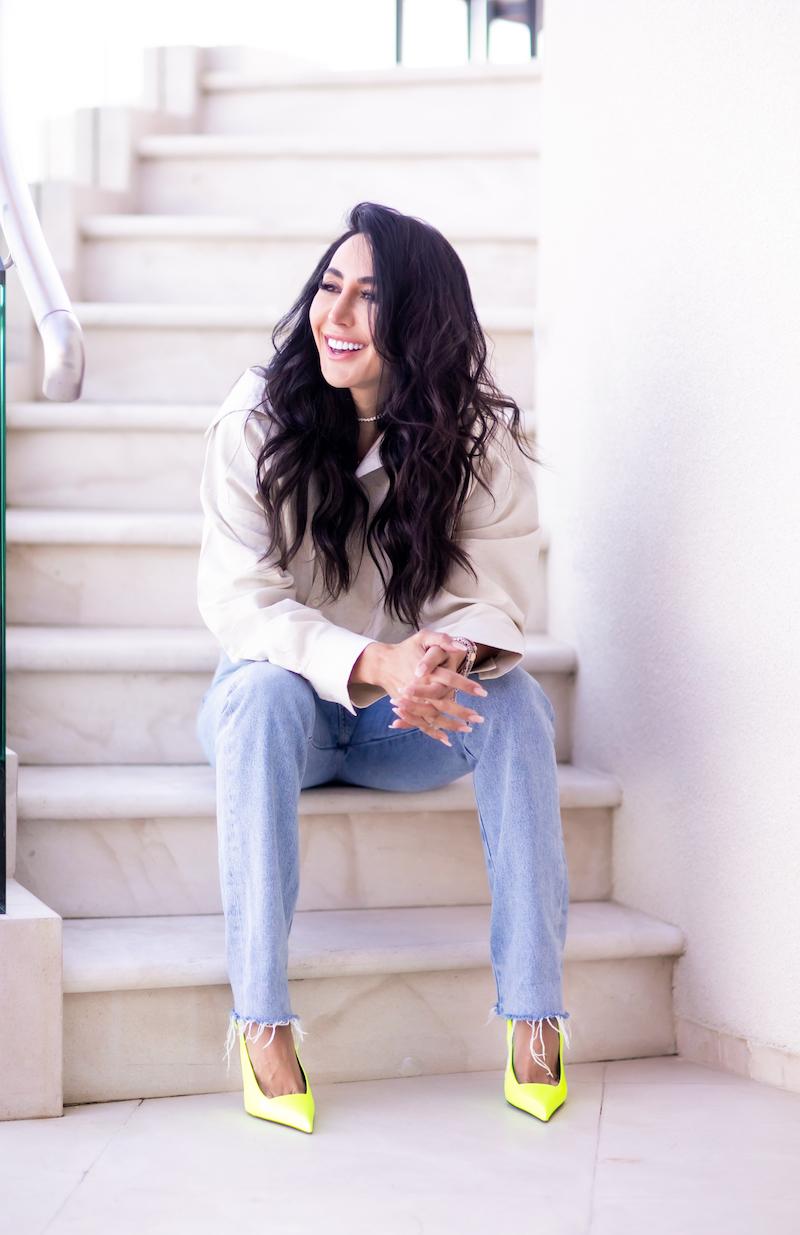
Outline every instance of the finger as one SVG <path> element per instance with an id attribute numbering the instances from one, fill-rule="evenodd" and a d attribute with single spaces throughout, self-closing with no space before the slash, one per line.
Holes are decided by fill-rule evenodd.
<path id="1" fill-rule="evenodd" d="M 444 701 L 454 701 L 456 692 L 452 684 L 443 682 L 429 676 L 428 680 L 409 683 L 396 692 L 390 697 L 392 703 L 398 699 L 407 700 L 413 698 L 424 698 L 425 702 Z M 465 683 L 464 687 L 459 686 L 459 690 L 477 697 L 485 697 L 488 693 L 477 681 L 455 674 L 456 679 Z"/>
<path id="2" fill-rule="evenodd" d="M 411 713 L 404 709 L 402 711 L 396 707 L 394 710 L 397 714 L 399 725 L 417 728 L 430 736 L 442 741 L 445 736 L 442 730 L 433 726 L 422 716 L 416 713 Z"/>
<path id="3" fill-rule="evenodd" d="M 464 693 L 469 693 L 481 697 L 485 697 L 489 694 L 478 682 L 445 667 L 440 665 L 428 675 L 431 682 L 437 682 Z"/>
<path id="4" fill-rule="evenodd" d="M 463 655 L 463 647 L 459 644 L 450 636 L 442 632 L 424 630 L 420 632 L 422 645 L 427 648 L 435 645 L 443 648 L 449 653 L 455 651 L 461 651 Z"/>
<path id="5" fill-rule="evenodd" d="M 443 663 L 443 653 L 445 650 L 438 644 L 428 648 L 415 667 L 415 676 L 419 677 L 428 673 Z M 445 659 L 447 654 L 445 651 Z"/>
<path id="6" fill-rule="evenodd" d="M 416 723 L 418 728 L 424 733 L 436 740 L 448 746 L 453 746 L 446 734 L 439 728 L 432 726 L 422 717 L 418 717 Z"/>
<path id="7" fill-rule="evenodd" d="M 410 694 L 404 694 L 397 699 L 390 699 L 391 704 L 401 703 L 420 704 L 429 705 L 444 714 L 459 717 L 466 721 L 474 721 L 481 724 L 486 719 L 472 708 L 458 703 L 452 698 L 423 697 L 420 693 Z"/>
<path id="8" fill-rule="evenodd" d="M 452 717 L 445 713 L 427 713 L 416 707 L 412 708 L 400 704 L 392 710 L 402 719 L 408 718 L 417 723 L 421 721 L 433 728 L 447 729 L 462 732 L 471 732 L 471 725 L 460 717 Z"/>

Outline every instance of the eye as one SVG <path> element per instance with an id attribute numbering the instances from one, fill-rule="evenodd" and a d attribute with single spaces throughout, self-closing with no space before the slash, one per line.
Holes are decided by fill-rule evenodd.
<path id="1" fill-rule="evenodd" d="M 339 289 L 333 284 L 325 282 L 321 282 L 318 286 L 321 290 L 331 291 L 335 292 Z M 363 297 L 371 301 L 376 299 L 376 297 L 373 293 L 367 292 L 362 292 Z"/>

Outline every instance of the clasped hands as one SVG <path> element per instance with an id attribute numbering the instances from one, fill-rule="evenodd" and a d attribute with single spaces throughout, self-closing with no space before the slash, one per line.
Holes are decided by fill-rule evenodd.
<path id="1" fill-rule="evenodd" d="M 442 632 L 422 630 L 409 638 L 389 648 L 390 655 L 384 665 L 381 684 L 387 689 L 397 719 L 388 727 L 400 729 L 417 727 L 424 733 L 448 746 L 452 745 L 444 730 L 471 732 L 472 723 L 483 723 L 484 718 L 472 709 L 455 702 L 456 690 L 484 698 L 488 692 L 477 682 L 457 672 L 457 666 L 464 660 L 464 647 Z M 413 680 L 409 682 L 408 667 L 414 660 L 416 665 L 413 671 Z"/>

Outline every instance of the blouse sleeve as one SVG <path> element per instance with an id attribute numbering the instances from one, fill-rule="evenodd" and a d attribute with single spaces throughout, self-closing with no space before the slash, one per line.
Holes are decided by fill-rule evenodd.
<path id="1" fill-rule="evenodd" d="M 459 566 L 452 569 L 446 585 L 426 607 L 421 625 L 453 635 L 461 635 L 498 649 L 498 653 L 475 668 L 474 673 L 487 680 L 501 676 L 520 663 L 524 653 L 526 621 L 535 600 L 541 533 L 533 462 L 518 449 L 504 424 L 487 449 L 482 475 L 491 492 L 487 493 L 476 481 L 463 507 L 456 536 L 457 543 L 468 554 L 478 578 Z"/>
<path id="2" fill-rule="evenodd" d="M 333 624 L 316 609 L 298 602 L 293 575 L 270 559 L 259 562 L 269 540 L 266 512 L 256 498 L 256 460 L 246 443 L 245 424 L 249 411 L 259 403 L 264 384 L 253 370 L 248 370 L 236 383 L 206 430 L 206 451 L 200 487 L 203 523 L 197 578 L 197 604 L 203 621 L 232 660 L 265 660 L 304 675 L 322 699 L 339 703 L 355 716 L 357 703 L 363 707 L 359 686 L 348 688 L 348 680 L 357 657 L 373 639 Z M 370 700 L 385 691 L 370 686 Z"/>

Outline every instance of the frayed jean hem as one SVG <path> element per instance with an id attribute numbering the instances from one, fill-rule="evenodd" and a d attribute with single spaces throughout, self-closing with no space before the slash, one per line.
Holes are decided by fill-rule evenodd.
<path id="1" fill-rule="evenodd" d="M 523 1020 L 530 1025 L 532 1030 L 529 1047 L 531 1056 L 538 1065 L 546 1070 L 552 1078 L 553 1074 L 546 1060 L 543 1037 L 542 1022 L 546 1020 L 549 1025 L 563 1033 L 565 1048 L 569 1049 L 570 1041 L 570 1031 L 567 1023 L 571 1014 L 565 1011 L 550 1014 L 537 1018 L 533 1018 L 523 1015 L 511 1014 L 502 1010 L 499 1003 L 494 1003 L 490 1009 L 486 1024 L 488 1025 L 494 1016 L 500 1016 L 507 1020 Z M 541 1050 L 537 1051 L 534 1047 L 537 1024 Z"/>
<path id="2" fill-rule="evenodd" d="M 241 1028 L 246 1041 L 257 1041 L 265 1029 L 271 1027 L 272 1032 L 266 1045 L 270 1045 L 274 1038 L 277 1025 L 292 1024 L 296 1043 L 298 1038 L 302 1041 L 308 1031 L 301 1027 L 300 1016 L 292 1015 L 276 1022 L 262 1021 L 255 1018 L 246 1018 L 239 1015 L 235 1009 L 231 1009 L 226 1040 L 224 1057 L 226 1061 L 228 1072 L 230 1068 L 230 1058 L 233 1047 L 236 1040 L 237 1030 Z M 248 1028 L 256 1028 L 256 1033 L 249 1033 Z"/>

